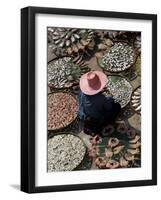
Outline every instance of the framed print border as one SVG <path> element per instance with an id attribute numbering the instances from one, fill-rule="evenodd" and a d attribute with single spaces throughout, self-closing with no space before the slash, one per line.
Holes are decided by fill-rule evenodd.
<path id="1" fill-rule="evenodd" d="M 88 10 L 65 9 L 57 8 L 31 7 L 27 7 L 22 9 L 21 10 L 21 190 L 28 193 L 45 192 L 65 191 L 72 190 L 99 189 L 107 188 L 126 187 L 138 186 L 157 185 L 157 15 L 151 14 L 129 13 L 104 11 Z M 36 155 L 35 146 L 35 123 L 36 119 L 35 110 L 35 95 L 36 91 L 35 82 L 36 71 L 35 64 L 35 54 L 36 49 L 35 47 L 36 31 L 35 32 L 36 21 L 35 20 L 36 14 L 44 14 L 67 15 L 73 16 L 92 17 L 113 18 L 145 20 L 152 20 L 152 179 L 146 180 L 125 181 L 111 182 L 94 183 L 76 184 L 62 185 L 50 186 L 36 186 L 35 181 L 36 172 L 35 161 L 35 153 Z"/>

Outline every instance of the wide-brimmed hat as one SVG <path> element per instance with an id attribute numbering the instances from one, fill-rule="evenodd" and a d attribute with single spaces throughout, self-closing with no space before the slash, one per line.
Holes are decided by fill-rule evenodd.
<path id="1" fill-rule="evenodd" d="M 92 71 L 90 72 L 89 72 L 81 76 L 80 81 L 80 88 L 83 93 L 89 95 L 94 95 L 102 91 L 103 89 L 106 85 L 108 81 L 107 77 L 103 72 L 99 71 Z"/>

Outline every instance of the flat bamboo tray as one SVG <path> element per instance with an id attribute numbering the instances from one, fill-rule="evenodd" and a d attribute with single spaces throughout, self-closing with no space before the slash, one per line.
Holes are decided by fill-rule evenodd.
<path id="1" fill-rule="evenodd" d="M 76 98 L 72 94 L 64 92 L 54 92 L 49 94 L 48 95 L 48 129 L 49 131 L 54 130 L 52 131 L 58 130 L 64 128 L 68 126 L 77 118 L 78 114 L 78 102 Z"/>

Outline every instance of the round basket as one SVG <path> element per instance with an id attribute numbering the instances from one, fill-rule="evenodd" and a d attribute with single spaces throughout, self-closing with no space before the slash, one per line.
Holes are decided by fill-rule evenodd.
<path id="1" fill-rule="evenodd" d="M 61 129 L 66 127 L 72 123 L 77 117 L 78 113 L 78 102 L 76 98 L 72 94 L 64 92 L 54 92 L 49 94 L 48 95 L 48 129 L 49 131 L 53 130 L 53 131 Z"/>
<path id="2" fill-rule="evenodd" d="M 136 52 L 134 48 L 127 43 L 125 42 L 115 42 L 113 46 L 109 49 L 107 51 L 103 57 L 98 59 L 98 63 L 105 71 L 110 72 L 118 73 L 126 70 L 133 66 L 136 60 Z"/>
<path id="3" fill-rule="evenodd" d="M 75 169 L 80 165 L 84 158 L 86 153 L 86 147 L 82 139 L 70 133 L 64 133 L 64 132 L 57 135 L 56 135 L 48 140 L 48 172 L 61 171 L 71 171 Z"/>
<path id="4" fill-rule="evenodd" d="M 74 63 L 73 58 L 74 57 L 61 57 L 53 60 L 48 63 L 48 86 L 51 88 L 58 88 L 56 89 L 63 88 L 69 88 L 73 86 L 74 84 L 79 83 L 79 79 L 81 75 L 81 69 L 79 65 Z"/>

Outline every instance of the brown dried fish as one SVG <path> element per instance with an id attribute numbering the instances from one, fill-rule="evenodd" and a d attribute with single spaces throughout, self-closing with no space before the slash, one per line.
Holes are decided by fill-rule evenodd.
<path id="1" fill-rule="evenodd" d="M 130 149 L 131 148 L 135 148 L 133 149 L 140 147 L 141 145 L 141 144 L 138 140 L 137 143 L 133 144 L 129 144 Z"/>
<path id="2" fill-rule="evenodd" d="M 121 157 L 120 160 L 120 166 L 123 167 L 127 167 L 129 162 L 128 161 L 123 158 L 125 157 Z"/>
<path id="3" fill-rule="evenodd" d="M 127 161 L 131 161 L 135 159 L 134 155 L 133 155 L 130 153 L 125 153 L 125 155 L 124 156 Z"/>
<path id="4" fill-rule="evenodd" d="M 140 138 L 140 136 L 136 135 L 134 139 L 130 140 L 129 143 L 136 143 Z"/>
<path id="5" fill-rule="evenodd" d="M 67 93 L 59 92 L 57 93 L 52 93 L 48 95 L 48 130 L 54 130 L 58 129 L 63 128 L 68 125 L 73 121 L 76 119 L 78 112 L 78 103 L 76 99 L 71 95 Z"/>
<path id="6" fill-rule="evenodd" d="M 106 149 L 105 151 L 105 155 L 107 158 L 111 158 L 113 155 L 113 153 L 111 149 Z"/>
<path id="7" fill-rule="evenodd" d="M 133 155 L 141 153 L 140 152 L 138 148 L 134 149 L 128 149 L 127 152 Z"/>
<path id="8" fill-rule="evenodd" d="M 113 169 L 120 167 L 119 166 L 119 162 L 115 160 L 109 160 L 106 165 L 106 168 Z"/>
<path id="9" fill-rule="evenodd" d="M 118 145 L 119 143 L 119 139 L 112 137 L 111 137 L 108 142 L 108 146 L 110 146 L 112 148 Z"/>
<path id="10" fill-rule="evenodd" d="M 122 145 L 117 147 L 116 146 L 113 150 L 114 155 L 115 154 L 119 154 L 124 148 L 126 146 Z"/>

